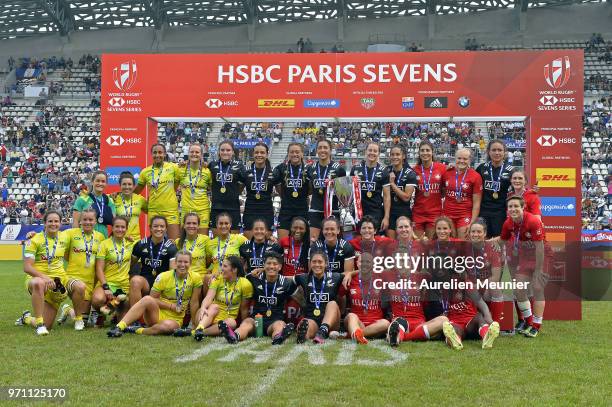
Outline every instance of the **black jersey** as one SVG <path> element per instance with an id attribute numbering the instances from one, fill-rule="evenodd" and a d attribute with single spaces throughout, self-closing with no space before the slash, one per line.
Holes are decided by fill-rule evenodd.
<path id="1" fill-rule="evenodd" d="M 324 212 L 324 199 L 326 191 L 326 187 L 325 180 L 346 176 L 346 170 L 336 162 L 331 162 L 326 166 L 320 166 L 318 162 L 307 166 L 307 176 L 310 182 L 312 193 L 310 205 L 310 212 Z M 333 210 L 338 210 L 338 204 L 337 199 L 334 195 L 333 206 Z"/>
<path id="2" fill-rule="evenodd" d="M 283 255 L 284 253 L 282 247 L 276 243 L 266 241 L 263 243 L 256 243 L 252 238 L 251 240 L 243 244 L 239 248 L 240 257 L 247 263 L 247 268 L 246 272 L 249 272 L 253 269 L 263 267 L 265 254 L 270 252 L 274 252 Z"/>
<path id="3" fill-rule="evenodd" d="M 246 202 L 245 203 L 245 214 L 247 208 L 250 210 L 256 211 L 260 209 L 271 210 L 273 207 L 272 203 L 273 183 L 273 169 L 267 166 L 261 169 L 255 168 L 255 164 L 251 164 L 250 168 L 246 170 L 245 175 Z"/>
<path id="4" fill-rule="evenodd" d="M 251 316 L 255 318 L 255 315 L 260 314 L 271 321 L 284 319 L 285 305 L 288 299 L 295 293 L 297 286 L 295 282 L 290 278 L 279 275 L 275 283 L 269 282 L 263 278 L 256 277 L 252 275 L 247 275 L 247 278 L 253 287 L 253 307 Z M 268 310 L 272 313 L 269 317 L 267 314 Z"/>
<path id="5" fill-rule="evenodd" d="M 476 170 L 480 175 L 483 181 L 483 194 L 480 208 L 481 212 L 499 212 L 501 217 L 505 217 L 506 211 L 506 200 L 509 189 L 511 185 L 510 180 L 512 172 L 514 168 L 510 165 L 504 162 L 500 167 L 493 167 L 490 161 L 478 166 Z"/>
<path id="6" fill-rule="evenodd" d="M 245 170 L 244 165 L 239 161 L 233 160 L 226 163 L 219 161 L 212 161 L 209 166 L 212 176 L 212 209 L 221 210 L 239 210 L 240 206 L 239 202 L 240 184 L 245 184 Z"/>
<path id="7" fill-rule="evenodd" d="M 384 209 L 383 202 L 383 187 L 389 185 L 389 179 L 388 172 L 379 164 L 372 168 L 367 167 L 364 161 L 351 168 L 350 175 L 358 176 L 360 180 L 361 200 L 364 215 L 379 214 Z"/>
<path id="8" fill-rule="evenodd" d="M 325 307 L 328 302 L 335 301 L 337 297 L 338 291 L 343 279 L 342 273 L 330 273 L 326 272 L 321 279 L 316 278 L 312 272 L 308 272 L 310 273 L 297 275 L 294 278 L 297 285 L 303 289 L 305 302 L 305 308 L 303 308 L 303 314 L 306 318 L 315 319 L 322 317 Z M 321 311 L 319 316 L 314 316 L 314 310 L 318 308 Z"/>
<path id="9" fill-rule="evenodd" d="M 273 181 L 274 185 L 281 184 L 281 211 L 288 213 L 295 211 L 299 214 L 308 208 L 308 196 L 309 188 L 306 167 L 302 164 L 296 166 L 286 163 L 280 163 L 273 171 Z"/>
<path id="10" fill-rule="evenodd" d="M 353 259 L 355 256 L 355 251 L 352 245 L 342 238 L 337 239 L 336 245 L 330 246 L 321 240 L 317 240 L 311 247 L 311 250 L 324 250 L 329 258 L 328 271 L 342 273 L 344 272 L 344 264 L 345 260 Z"/>
<path id="11" fill-rule="evenodd" d="M 395 175 L 395 184 L 403 191 L 405 191 L 407 187 L 411 186 L 416 188 L 417 182 L 417 175 L 407 164 L 399 171 L 395 171 L 392 166 L 385 167 L 385 172 L 389 175 L 392 171 Z M 398 216 L 404 215 L 405 216 L 411 217 L 411 213 L 410 200 L 404 201 L 394 193 L 393 188 L 390 187 L 391 197 L 391 207 L 390 214 Z"/>
<path id="12" fill-rule="evenodd" d="M 165 239 L 161 242 L 155 245 L 153 243 L 150 237 L 146 237 L 135 244 L 131 255 L 135 257 L 140 261 L 141 265 L 140 275 L 144 277 L 148 280 L 153 280 L 159 274 L 170 269 L 170 260 L 176 257 L 178 250 L 173 241 L 169 239 Z"/>

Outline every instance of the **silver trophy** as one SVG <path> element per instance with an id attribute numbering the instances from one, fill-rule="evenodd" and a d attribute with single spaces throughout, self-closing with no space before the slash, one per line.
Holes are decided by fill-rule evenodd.
<path id="1" fill-rule="evenodd" d="M 340 220 L 342 226 L 344 230 L 353 230 L 355 223 L 353 215 L 353 202 L 355 198 L 354 193 L 353 176 L 345 176 L 333 179 L 334 185 L 334 192 L 339 204 Z"/>

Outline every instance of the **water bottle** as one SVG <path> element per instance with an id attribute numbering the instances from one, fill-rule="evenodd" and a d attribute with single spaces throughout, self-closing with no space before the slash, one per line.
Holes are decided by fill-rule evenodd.
<path id="1" fill-rule="evenodd" d="M 263 337 L 263 317 L 261 314 L 257 314 L 255 317 L 256 331 L 256 337 L 261 338 L 259 337 Z"/>

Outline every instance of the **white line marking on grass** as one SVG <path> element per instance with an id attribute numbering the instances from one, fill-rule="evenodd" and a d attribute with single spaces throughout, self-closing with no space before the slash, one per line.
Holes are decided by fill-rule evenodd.
<path id="1" fill-rule="evenodd" d="M 346 340 L 342 342 L 340 351 L 335 362 L 336 365 L 353 365 L 353 357 L 354 353 L 357 348 L 357 344 L 353 341 Z"/>
<path id="2" fill-rule="evenodd" d="M 303 353 L 307 354 L 309 363 L 315 365 L 320 365 L 325 364 L 325 358 L 323 354 L 323 349 L 329 346 L 331 342 L 328 341 L 322 345 L 307 344 L 294 346 L 287 354 L 278 361 L 277 367 L 268 374 L 262 377 L 257 385 L 253 390 L 245 392 L 243 398 L 236 403 L 237 407 L 249 406 L 265 393 L 269 388 L 273 386 L 280 377 L 295 360 Z"/>
<path id="3" fill-rule="evenodd" d="M 401 362 L 407 359 L 408 355 L 402 352 L 400 352 L 390 347 L 385 341 L 381 340 L 372 341 L 366 346 L 372 347 L 389 356 L 391 359 L 386 361 L 376 360 L 361 359 L 357 360 L 357 364 L 361 365 L 372 366 L 390 366 Z"/>
<path id="4" fill-rule="evenodd" d="M 180 363 L 194 361 L 202 357 L 207 355 L 212 352 L 220 350 L 228 346 L 228 345 L 221 342 L 210 342 L 203 347 L 196 350 L 191 354 L 179 357 L 175 359 L 175 362 Z"/>
<path id="5" fill-rule="evenodd" d="M 263 363 L 268 361 L 275 353 L 275 348 L 266 340 L 259 340 L 255 342 L 242 342 L 236 345 L 231 345 L 230 352 L 225 356 L 216 360 L 223 362 L 231 362 L 235 361 L 240 357 L 244 355 L 249 355 L 254 356 L 253 363 Z"/>

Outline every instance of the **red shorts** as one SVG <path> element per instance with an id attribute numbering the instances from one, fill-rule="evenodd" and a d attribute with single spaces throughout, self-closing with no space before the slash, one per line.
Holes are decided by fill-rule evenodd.
<path id="1" fill-rule="evenodd" d="M 413 331 L 418 327 L 426 322 L 425 319 L 407 319 L 408 325 L 408 333 L 412 332 Z"/>
<path id="2" fill-rule="evenodd" d="M 466 216 L 449 216 L 449 217 L 453 222 L 456 229 L 458 229 L 463 227 L 467 227 L 471 222 L 471 214 L 470 214 Z"/>
<path id="3" fill-rule="evenodd" d="M 425 231 L 429 228 L 429 229 L 433 229 L 435 220 L 438 216 L 428 216 L 418 215 L 413 213 L 412 225 L 414 230 Z"/>
<path id="4" fill-rule="evenodd" d="M 382 319 L 384 319 L 384 315 L 380 312 L 368 312 L 367 314 L 362 312 L 353 312 L 366 327 Z"/>
<path id="5" fill-rule="evenodd" d="M 472 321 L 475 316 L 476 315 L 470 314 L 454 314 L 450 316 L 449 315 L 449 320 L 452 324 L 460 327 L 465 331 L 467 325 Z"/>

